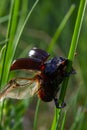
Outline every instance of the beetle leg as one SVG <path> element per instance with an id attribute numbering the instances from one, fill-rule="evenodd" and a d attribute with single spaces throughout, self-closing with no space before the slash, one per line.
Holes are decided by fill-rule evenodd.
<path id="1" fill-rule="evenodd" d="M 60 103 L 60 101 L 56 98 L 54 98 L 54 102 L 56 106 L 56 108 L 59 108 L 60 109 L 65 107 L 66 105 L 66 103 L 64 102 Z M 60 106 L 60 104 L 61 104 L 61 105 Z"/>
<path id="2" fill-rule="evenodd" d="M 72 68 L 73 69 L 69 72 L 67 72 L 63 75 L 66 77 L 70 76 L 72 74 L 76 74 L 76 71 Z"/>

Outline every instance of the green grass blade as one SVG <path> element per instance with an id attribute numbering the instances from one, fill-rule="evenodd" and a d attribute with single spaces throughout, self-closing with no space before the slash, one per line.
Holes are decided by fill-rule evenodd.
<path id="1" fill-rule="evenodd" d="M 55 109 L 55 113 L 52 125 L 51 130 L 58 130 L 59 125 L 58 125 L 61 113 L 61 110 L 56 108 Z"/>
<path id="2" fill-rule="evenodd" d="M 15 53 L 16 48 L 22 33 L 24 28 L 26 24 L 29 19 L 30 16 L 37 4 L 39 0 L 36 0 L 36 1 L 29 12 L 26 18 L 25 17 L 24 15 L 20 20 L 19 25 L 18 22 L 18 14 L 20 5 L 20 1 L 16 0 L 12 0 L 11 3 L 10 17 L 9 19 L 8 30 L 6 39 L 9 39 L 6 44 L 6 45 L 3 50 L 3 61 L 2 61 L 3 63 L 1 71 L 2 72 L 1 77 L 1 82 L 0 82 L 3 87 L 4 85 L 7 81 L 8 79 L 9 71 L 12 60 Z M 3 109 L 3 104 L 2 107 L 1 109 Z M 28 1 L 26 0 L 26 4 Z M 1 119 L 2 121 L 2 117 L 1 115 Z M 3 115 L 3 110 L 2 113 Z M 4 129 L 4 124 L 3 127 Z"/>
<path id="3" fill-rule="evenodd" d="M 18 15 L 19 5 L 19 1 L 15 0 L 16 1 L 12 0 L 11 7 L 10 16 L 8 26 L 7 34 L 6 39 L 9 39 L 6 44 L 6 46 L 4 56 L 2 69 L 1 74 L 1 80 L 0 84 L 3 86 L 4 86 L 8 79 L 10 65 L 12 61 L 13 56 L 13 52 L 15 44 L 13 44 L 14 39 L 16 31 L 17 25 Z"/>
<path id="4" fill-rule="evenodd" d="M 0 18 L 0 24 L 4 22 L 8 21 L 9 17 L 9 15 L 7 15 Z"/>
<path id="5" fill-rule="evenodd" d="M 55 123 L 56 124 L 56 114 L 54 116 L 53 122 L 51 127 L 51 130 L 55 130 L 56 129 Z M 55 112 L 56 113 L 56 112 Z"/>
<path id="6" fill-rule="evenodd" d="M 75 28 L 73 35 L 70 49 L 69 53 L 68 58 L 70 61 L 73 61 L 74 58 L 74 54 L 76 50 L 78 40 L 81 28 L 83 17 L 84 16 L 84 12 L 86 5 L 86 1 L 85 0 L 81 0 L 80 3 L 80 4 L 77 17 L 76 21 Z M 64 82 L 63 82 L 60 94 L 59 99 L 62 103 L 64 100 L 65 95 L 68 82 L 69 78 L 67 76 L 64 80 Z M 67 70 L 70 71 L 72 63 L 73 62 L 70 62 L 68 67 Z M 61 111 L 59 108 L 58 111 Z"/>
<path id="7" fill-rule="evenodd" d="M 61 130 L 64 130 L 64 126 L 66 118 L 66 112 L 65 110 L 63 117 L 61 128 Z"/>
<path id="8" fill-rule="evenodd" d="M 7 5 L 6 2 L 8 1 L 4 0 L 2 1 L 0 1 L 0 15 L 1 17 L 4 13 Z"/>
<path id="9" fill-rule="evenodd" d="M 72 5 L 67 13 L 59 26 L 56 31 L 51 41 L 50 45 L 48 49 L 48 52 L 51 52 L 56 42 L 64 28 L 66 24 L 73 12 L 75 8 L 75 5 Z"/>
<path id="10" fill-rule="evenodd" d="M 38 99 L 36 107 L 34 119 L 34 123 L 33 130 L 36 130 L 37 129 L 37 125 L 38 115 L 40 102 L 40 99 Z"/>
<path id="11" fill-rule="evenodd" d="M 19 2 L 17 0 L 13 1 L 15 0 L 12 0 L 11 3 L 10 15 L 8 25 L 8 27 L 6 39 L 10 39 L 6 42 L 6 46 L 5 44 L 3 51 L 2 63 L 0 64 L 2 64 L 2 68 L 0 68 L 1 75 L 1 79 L 0 84 L 2 86 L 4 86 L 8 79 L 10 65 L 13 57 L 13 48 L 14 50 L 13 45 L 14 47 L 13 42 L 15 35 L 17 24 L 17 17 L 18 19 L 17 15 L 19 8 Z M 1 123 L 4 128 L 2 117 L 3 117 L 3 113 L 4 101 L 2 104 L 1 112 L 2 111 L 1 116 L 0 120 L 1 118 Z"/>
<path id="12" fill-rule="evenodd" d="M 85 0 L 81 0 L 80 3 L 80 4 L 77 17 L 74 31 L 71 43 L 70 51 L 69 52 L 68 59 L 70 60 L 69 64 L 67 68 L 67 72 L 71 72 L 70 71 L 72 65 L 72 62 L 74 58 L 77 45 L 79 36 L 80 34 L 82 24 L 84 13 L 86 6 L 86 1 Z M 69 78 L 70 77 L 66 77 L 64 80 L 61 91 L 59 99 L 61 100 L 59 101 L 64 101 L 64 99 L 65 95 L 68 82 Z"/>
<path id="13" fill-rule="evenodd" d="M 15 1 L 15 3 L 13 0 L 11 9 L 10 14 L 9 26 L 8 28 L 7 39 L 9 39 L 9 41 L 8 41 L 6 46 L 5 57 L 3 62 L 3 66 L 1 74 L 2 75 L 1 78 L 1 82 L 0 82 L 3 87 L 4 85 L 7 81 L 9 72 L 10 65 L 12 61 L 12 59 L 13 57 L 18 43 L 24 28 L 30 16 L 37 4 L 39 0 L 36 0 L 36 1 L 29 12 L 23 24 L 21 25 L 23 26 L 19 26 L 17 32 L 15 36 L 15 33 L 18 21 L 16 20 L 18 20 L 17 17 L 18 19 L 17 15 L 19 8 L 20 1 L 16 0 Z M 4 69 L 5 67 L 6 69 L 6 70 Z M 15 25 L 14 23 L 15 20 Z M 8 69 L 7 67 L 8 65 Z"/>
<path id="14" fill-rule="evenodd" d="M 86 0 L 80 0 L 80 4 L 77 17 L 74 31 L 71 43 L 71 46 L 69 52 L 68 59 L 72 61 L 73 61 L 75 55 L 74 55 L 76 50 L 79 37 L 81 29 L 83 19 L 86 6 Z"/>
<path id="15" fill-rule="evenodd" d="M 17 34 L 14 42 L 16 42 L 16 44 L 19 42 L 20 38 L 25 26 L 31 15 L 31 14 L 36 6 L 38 4 L 39 0 L 36 0 L 36 1 L 33 5 L 26 18 L 21 28 L 20 26 L 19 29 L 17 30 L 19 30 Z"/>
<path id="16" fill-rule="evenodd" d="M 81 125 L 81 122 L 84 118 L 84 112 L 83 112 L 81 107 L 79 107 L 77 112 L 73 123 L 70 129 L 70 130 L 74 130 L 77 129 L 78 126 Z M 80 124 L 79 125 L 79 123 L 80 123 Z"/>

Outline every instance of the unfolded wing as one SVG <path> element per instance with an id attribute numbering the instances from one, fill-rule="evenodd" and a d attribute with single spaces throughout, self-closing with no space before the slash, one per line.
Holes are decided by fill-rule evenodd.
<path id="1" fill-rule="evenodd" d="M 16 79 L 10 80 L 9 82 L 5 87 L 0 94 L 0 101 L 1 101 L 6 98 L 22 99 L 28 98 L 32 96 L 37 93 L 39 88 L 39 84 L 38 80 L 34 80 L 33 78 L 29 79 L 30 78 L 18 78 Z"/>

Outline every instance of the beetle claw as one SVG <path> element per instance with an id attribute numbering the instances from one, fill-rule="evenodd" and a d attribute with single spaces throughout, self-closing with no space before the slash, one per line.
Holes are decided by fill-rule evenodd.
<path id="1" fill-rule="evenodd" d="M 66 77 L 70 76 L 72 74 L 76 74 L 76 71 L 72 68 L 73 69 L 69 72 L 67 72 L 63 75 Z"/>
<path id="2" fill-rule="evenodd" d="M 66 105 L 66 103 L 64 102 L 60 103 L 60 101 L 56 98 L 54 98 L 54 101 L 57 109 L 58 107 L 60 109 L 65 107 Z"/>

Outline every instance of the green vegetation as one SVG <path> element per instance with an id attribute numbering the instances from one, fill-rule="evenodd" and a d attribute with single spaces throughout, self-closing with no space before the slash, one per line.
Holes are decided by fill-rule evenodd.
<path id="1" fill-rule="evenodd" d="M 58 95 L 60 100 L 60 102 L 65 101 L 67 105 L 64 109 L 56 109 L 54 103 L 55 102 L 45 103 L 41 101 L 36 96 L 30 99 L 24 100 L 16 100 L 8 99 L 3 102 L 0 102 L 0 130 L 33 130 L 75 130 L 86 130 L 87 128 L 87 78 L 87 62 L 86 58 L 87 48 L 86 43 L 87 45 L 87 17 L 86 0 L 74 1 L 65 2 L 56 0 L 54 2 L 51 0 L 44 1 L 36 0 L 31 1 L 25 0 L 4 0 L 0 2 L 0 89 L 4 88 L 5 84 L 14 77 L 26 77 L 30 76 L 28 72 L 22 71 L 17 71 L 11 72 L 9 71 L 12 61 L 20 57 L 28 57 L 28 52 L 32 47 L 36 47 L 41 48 L 49 52 L 51 57 L 58 56 L 69 57 L 67 58 L 71 61 L 67 69 L 67 73 L 70 69 L 72 64 L 77 74 L 73 75 L 68 78 L 65 78 L 63 83 L 61 86 L 61 90 Z M 75 57 L 75 52 L 77 54 Z"/>

